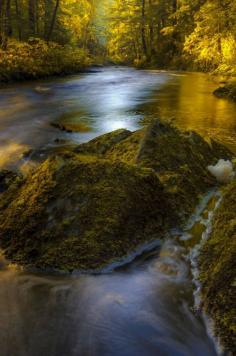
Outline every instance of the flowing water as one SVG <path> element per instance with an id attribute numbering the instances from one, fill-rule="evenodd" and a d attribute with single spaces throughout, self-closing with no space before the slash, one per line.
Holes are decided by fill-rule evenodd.
<path id="1" fill-rule="evenodd" d="M 212 212 L 218 198 L 216 193 L 212 192 L 207 195 L 184 231 L 172 231 L 172 239 L 167 239 L 163 244 L 157 243 L 154 249 L 149 249 L 125 265 L 105 274 L 61 276 L 31 273 L 7 264 L 3 257 L 0 258 L 0 356 L 106 356 L 150 356 L 207 356 L 220 354 L 208 330 L 206 320 L 195 306 L 195 286 L 193 276 L 196 276 L 196 268 L 191 272 L 191 256 L 205 231 L 209 229 Z M 168 118 L 173 117 L 181 127 L 195 129 L 202 133 L 218 138 L 236 151 L 235 139 L 236 133 L 235 104 L 214 98 L 210 92 L 218 86 L 206 75 L 194 73 L 177 73 L 150 71 L 138 71 L 128 68 L 107 68 L 80 75 L 58 80 L 7 86 L 0 90 L 0 167 L 19 165 L 24 151 L 34 148 L 57 146 L 66 140 L 77 143 L 85 141 L 102 133 L 123 127 L 133 130 L 141 126 L 143 118 L 161 117 Z M 72 114 L 75 119 L 87 125 L 90 130 L 84 133 L 65 133 L 53 127 L 49 124 L 63 114 Z M 194 258 L 192 264 L 195 268 Z"/>
<path id="2" fill-rule="evenodd" d="M 106 132 L 121 128 L 135 130 L 142 126 L 142 120 L 154 117 L 163 118 L 174 118 L 177 124 L 186 129 L 194 129 L 205 135 L 211 136 L 220 140 L 228 145 L 236 152 L 236 104 L 213 96 L 212 92 L 218 85 L 210 76 L 198 73 L 176 73 L 152 71 L 138 71 L 131 68 L 112 67 L 103 69 L 95 69 L 88 73 L 57 80 L 36 82 L 8 86 L 0 89 L 0 168 L 18 162 L 23 152 L 33 148 L 50 147 L 57 146 L 66 140 L 70 142 L 80 143 Z M 86 126 L 86 132 L 72 133 L 61 132 L 50 124 L 62 115 L 70 117 Z"/>

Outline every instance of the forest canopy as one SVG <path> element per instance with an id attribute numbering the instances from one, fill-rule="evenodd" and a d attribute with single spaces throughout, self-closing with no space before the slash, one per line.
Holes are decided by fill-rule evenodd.
<path id="1" fill-rule="evenodd" d="M 9 71 L 13 70 L 11 60 L 15 62 L 16 70 L 20 72 L 21 68 L 13 57 L 18 53 L 19 60 L 22 55 L 25 62 L 24 52 L 31 53 L 37 44 L 37 55 L 30 56 L 34 63 L 42 50 L 42 59 L 45 51 L 50 53 L 43 59 L 43 65 L 47 64 L 47 57 L 51 60 L 55 52 L 55 58 L 65 55 L 68 67 L 68 52 L 72 61 L 81 62 L 81 67 L 92 62 L 108 61 L 139 66 L 151 66 L 159 68 L 193 69 L 207 71 L 216 71 L 231 74 L 236 74 L 236 0 L 0 0 L 0 76 L 3 69 L 9 67 Z M 64 72 L 70 71 L 77 68 L 77 64 L 72 66 Z"/>

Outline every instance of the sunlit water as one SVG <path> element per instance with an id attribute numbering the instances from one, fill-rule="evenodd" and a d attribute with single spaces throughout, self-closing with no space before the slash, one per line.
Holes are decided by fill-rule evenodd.
<path id="1" fill-rule="evenodd" d="M 195 286 L 192 281 L 191 266 L 189 259 L 191 248 L 199 241 L 202 230 L 198 221 L 208 224 L 206 212 L 202 213 L 200 208 L 194 218 L 196 224 L 178 237 L 176 233 L 161 246 L 140 256 L 133 261 L 109 274 L 95 275 L 56 276 L 24 272 L 7 265 L 4 259 L 0 259 L 0 356 L 146 356 L 209 356 L 219 354 L 206 326 L 206 322 L 199 310 L 195 310 L 194 297 Z M 235 148 L 235 104 L 214 98 L 211 93 L 216 86 L 207 76 L 200 74 L 181 74 L 138 71 L 128 68 L 107 68 L 98 71 L 55 81 L 9 86 L 0 90 L 0 166 L 18 163 L 21 153 L 27 149 L 58 145 L 54 142 L 56 138 L 66 139 L 72 142 L 82 142 L 103 133 L 122 127 L 134 130 L 140 127 L 142 119 L 155 116 L 167 118 L 174 117 L 179 125 L 186 128 L 194 128 L 205 134 L 210 134 Z M 90 132 L 73 134 L 62 132 L 50 126 L 50 123 L 63 113 L 77 112 L 79 119 L 91 128 Z"/>
<path id="2" fill-rule="evenodd" d="M 227 144 L 236 151 L 236 104 L 226 100 L 215 98 L 211 93 L 218 85 L 207 75 L 196 73 L 176 73 L 152 71 L 139 71 L 129 68 L 112 68 L 96 69 L 89 73 L 52 81 L 36 82 L 8 86 L 0 89 L 0 167 L 9 165 L 18 161 L 22 153 L 30 149 L 57 145 L 54 140 L 61 139 L 78 143 L 83 142 L 101 134 L 120 128 L 135 130 L 142 126 L 142 119 L 147 119 L 152 117 L 167 118 L 173 118 L 182 127 L 189 129 L 195 129 L 206 135 L 215 137 Z M 63 114 L 75 113 L 75 120 L 84 123 L 88 127 L 89 131 L 85 133 L 64 133 L 50 125 Z"/>

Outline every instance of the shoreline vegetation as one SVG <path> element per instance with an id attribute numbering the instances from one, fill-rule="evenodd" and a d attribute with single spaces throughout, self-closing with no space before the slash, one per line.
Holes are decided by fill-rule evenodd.
<path id="1" fill-rule="evenodd" d="M 63 46 L 52 42 L 47 44 L 45 41 L 35 38 L 27 42 L 20 42 L 13 40 L 9 41 L 7 49 L 3 51 L 0 48 L 0 84 L 12 83 L 12 82 L 42 79 L 55 76 L 62 76 L 77 73 L 83 71 L 93 63 L 93 60 L 86 50 L 72 47 L 70 46 Z"/>
<path id="2" fill-rule="evenodd" d="M 183 1 L 172 0 L 164 1 L 139 1 L 99 0 L 95 3 L 88 0 L 75 1 L 71 0 L 33 0 L 21 1 L 1 0 L 0 5 L 0 84 L 13 81 L 38 79 L 58 75 L 73 74 L 79 72 L 92 64 L 114 63 L 142 68 L 198 71 L 220 75 L 230 78 L 236 76 L 236 4 L 234 0 L 222 1 L 199 0 Z"/>

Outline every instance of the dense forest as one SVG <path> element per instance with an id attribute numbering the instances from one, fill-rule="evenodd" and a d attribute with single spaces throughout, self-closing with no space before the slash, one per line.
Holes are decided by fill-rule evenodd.
<path id="1" fill-rule="evenodd" d="M 139 67 L 146 66 L 215 71 L 231 74 L 235 74 L 236 50 L 236 2 L 231 0 L 86 0 L 0 0 L 0 43 L 1 47 L 0 66 L 1 79 L 7 78 L 13 72 L 16 79 L 21 77 L 27 66 L 27 72 L 24 76 L 37 76 L 63 72 L 72 72 L 93 62 L 100 62 L 108 59 L 114 62 L 132 64 Z"/>
<path id="2" fill-rule="evenodd" d="M 235 65 L 236 55 L 236 2 L 233 0 L 224 1 L 224 0 L 176 0 L 116 0 L 113 5 L 111 11 L 112 15 L 111 28 L 111 34 L 108 47 L 111 54 L 119 60 L 128 61 L 141 65 L 146 62 L 165 67 L 169 66 L 186 68 L 188 66 L 206 71 L 213 70 L 217 68 L 224 71 Z"/>
<path id="3" fill-rule="evenodd" d="M 98 57 L 102 54 L 103 48 L 99 43 L 96 26 L 95 25 L 98 6 L 91 1 L 87 0 L 55 0 L 0 0 L 0 43 L 1 47 L 0 58 L 0 78 L 4 81 L 9 79 L 24 79 L 49 75 L 75 72 L 91 63 L 91 57 Z"/>

